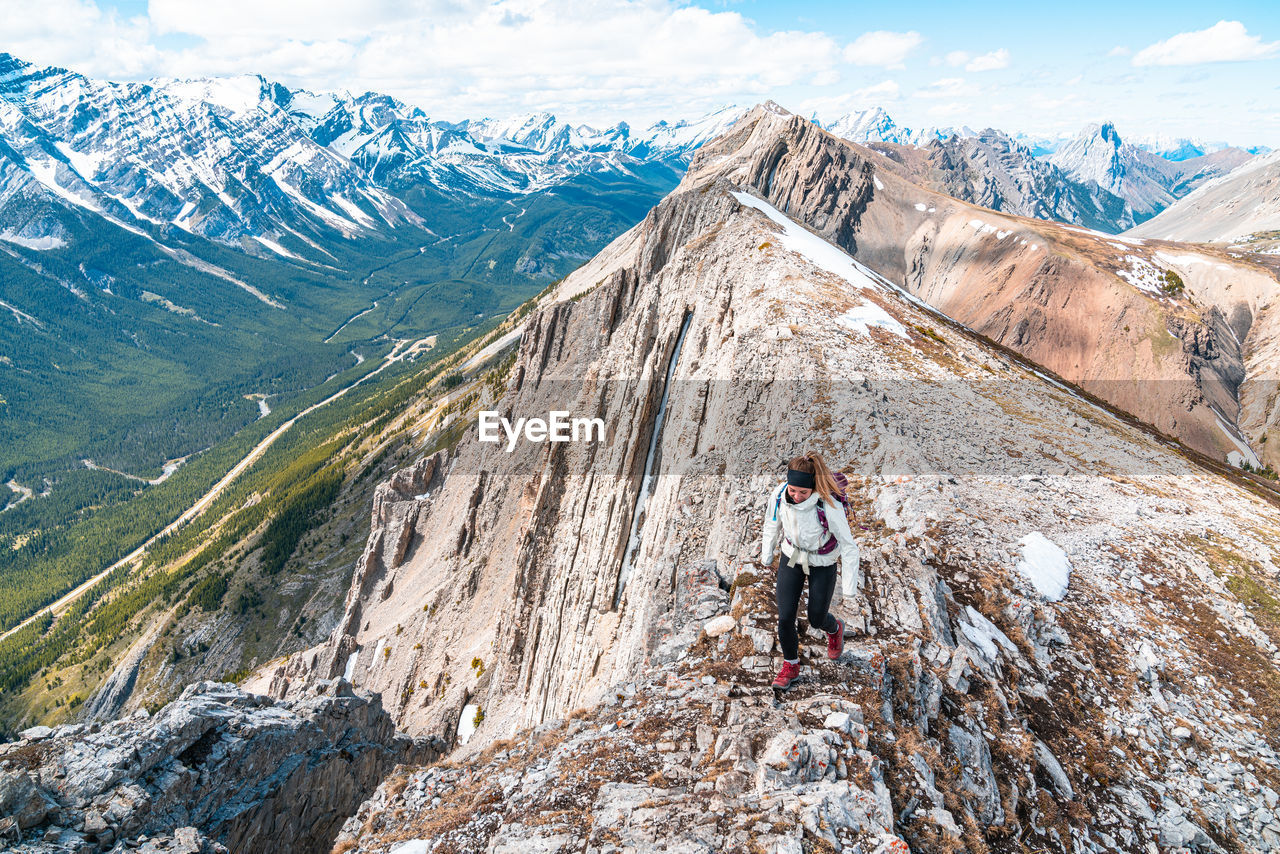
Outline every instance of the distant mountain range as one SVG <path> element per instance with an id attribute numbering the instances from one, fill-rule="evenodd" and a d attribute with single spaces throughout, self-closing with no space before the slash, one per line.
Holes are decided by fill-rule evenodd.
<path id="1" fill-rule="evenodd" d="M 913 129 L 898 126 L 883 109 L 875 108 L 846 115 L 822 127 L 843 138 L 870 146 L 899 164 L 908 179 L 980 206 L 1030 217 L 1074 223 L 1114 233 L 1150 218 L 1203 183 L 1222 176 L 1246 162 L 1265 147 L 1249 150 L 1188 140 L 1148 137 L 1142 144 L 1125 142 L 1111 123 L 1089 124 L 1072 140 L 1051 140 L 989 129 L 978 132 L 968 127 Z M 1152 152 L 1157 148 L 1178 156 L 1165 157 Z"/>
<path id="2" fill-rule="evenodd" d="M 924 145 L 934 139 L 945 141 L 953 136 L 968 137 L 978 136 L 977 132 L 967 126 L 954 127 L 932 127 L 915 129 L 899 126 L 881 106 L 849 113 L 829 122 L 825 122 L 815 115 L 810 118 L 825 129 L 845 139 L 856 142 L 889 142 L 906 145 Z M 1225 142 L 1156 134 L 1149 134 L 1128 140 L 1137 148 L 1171 161 L 1181 161 L 1217 152 L 1232 146 Z M 1072 140 L 1070 134 L 1051 137 L 1017 132 L 1010 137 L 1038 157 L 1050 155 Z M 1256 145 L 1242 148 L 1250 154 L 1262 154 L 1272 150 L 1266 146 Z"/>
<path id="3" fill-rule="evenodd" d="M 1194 191 L 1132 231 L 1134 236 L 1167 240 L 1234 244 L 1239 247 L 1275 255 L 1280 249 L 1280 150 L 1253 159 L 1239 168 L 1200 186 Z"/>
<path id="4" fill-rule="evenodd" d="M 69 479 L 85 477 L 81 456 L 121 471 L 157 474 L 163 461 L 203 450 L 260 416 L 258 404 L 245 395 L 272 396 L 272 407 L 287 410 L 289 396 L 304 394 L 352 365 L 355 344 L 361 358 L 385 351 L 396 340 L 442 333 L 459 336 L 512 308 L 594 254 L 674 187 L 694 150 L 738 115 L 732 108 L 693 122 L 660 122 L 638 134 L 622 123 L 604 130 L 568 125 L 544 113 L 512 121 L 441 122 L 387 95 L 318 94 L 292 89 L 257 76 L 117 84 L 0 55 L 0 469 L 23 483 L 53 477 L 65 495 Z"/>
<path id="5" fill-rule="evenodd" d="M 155 226 L 163 232 L 177 229 L 233 246 L 252 241 L 283 257 L 316 255 L 314 241 L 336 235 L 348 237 L 425 223 L 424 215 L 387 190 L 423 183 L 452 196 L 480 193 L 526 194 L 546 189 L 583 173 L 631 177 L 651 162 L 680 169 L 701 142 L 723 131 L 740 112 L 729 108 L 695 122 L 659 123 L 636 135 L 624 122 L 603 130 L 567 124 L 546 113 L 506 121 L 433 122 L 424 112 L 385 95 L 317 94 L 291 89 L 257 76 L 121 84 L 97 81 L 63 69 L 38 67 L 0 53 L 0 230 L 33 244 L 58 245 L 66 236 L 46 204 L 85 209 L 124 227 Z"/>
<path id="6" fill-rule="evenodd" d="M 546 112 L 509 119 L 434 120 L 424 111 L 384 94 L 312 93 L 253 76 L 115 84 L 0 54 L 0 238 L 30 248 L 55 249 L 69 239 L 65 211 L 73 208 L 162 241 L 177 230 L 256 254 L 321 261 L 331 239 L 350 239 L 412 226 L 438 233 L 427 198 L 539 194 L 583 174 L 645 185 L 656 178 L 667 190 L 701 144 L 726 130 L 744 111 L 730 106 L 693 121 L 659 122 L 637 133 L 625 121 L 603 128 L 569 124 Z M 1074 140 L 1055 140 L 966 128 L 901 127 L 880 107 L 817 123 L 851 142 L 914 147 L 927 151 L 927 162 L 912 167 L 915 178 L 994 209 L 1119 231 L 1149 218 L 1206 180 L 1221 176 L 1249 158 L 1249 151 L 1196 140 L 1149 137 L 1136 143 L 1122 141 L 1112 124 L 1089 125 Z"/>

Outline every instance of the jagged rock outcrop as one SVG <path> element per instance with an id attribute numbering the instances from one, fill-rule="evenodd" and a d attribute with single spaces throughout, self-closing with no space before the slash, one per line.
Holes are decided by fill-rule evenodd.
<path id="1" fill-rule="evenodd" d="M 357 565 L 344 605 L 343 617 L 338 634 L 339 642 L 301 654 L 275 667 L 265 685 L 258 686 L 274 697 L 290 696 L 293 679 L 304 678 L 296 690 L 303 690 L 316 679 L 350 678 L 349 663 L 356 648 L 353 638 L 358 630 L 364 601 L 385 601 L 395 590 L 395 572 L 403 563 L 414 541 L 421 508 L 443 481 L 447 454 L 442 451 L 419 460 L 375 488 L 371 518 L 371 532 Z"/>
<path id="2" fill-rule="evenodd" d="M 355 684 L 378 692 L 408 731 L 438 733 L 456 745 L 449 764 L 394 776 L 346 828 L 338 848 L 368 851 L 725 850 L 801 851 L 824 845 L 887 851 L 1000 848 L 1015 843 L 1052 850 L 1271 850 L 1280 771 L 1271 695 L 1280 682 L 1280 628 L 1270 607 L 1278 581 L 1274 495 L 1220 466 L 1215 469 L 946 318 L 805 229 L 847 239 L 861 257 L 893 259 L 887 227 L 926 221 L 930 199 L 952 220 L 973 210 L 903 186 L 805 122 L 766 105 L 701 155 L 684 186 L 531 314 L 496 410 L 510 420 L 559 410 L 603 418 L 609 430 L 597 441 L 488 443 L 469 430 L 448 458 L 445 480 L 424 499 L 390 597 L 375 588 L 348 611 L 358 617 L 287 677 L 293 694 L 346 651 Z M 867 597 L 836 606 L 858 632 L 839 663 L 808 647 L 801 687 L 779 699 L 766 687 L 776 666 L 771 572 L 755 566 L 763 499 L 787 456 L 813 446 L 853 476 L 853 500 L 866 563 Z M 1053 271 L 1085 270 L 1067 231 L 1054 231 Z M 975 270 L 1002 250 L 959 243 L 950 244 Z M 1184 329 L 1198 358 L 1211 361 L 1222 347 Z M 1048 318 L 1018 333 L 1028 345 L 1055 328 Z M 1041 268 L 1041 305 L 1052 303 L 1057 279 Z M 385 555 L 387 532 L 374 531 L 369 549 Z"/>
<path id="3" fill-rule="evenodd" d="M 23 740 L 0 747 L 0 838 L 19 852 L 87 852 L 130 849 L 146 851 L 199 852 L 264 850 L 311 852 L 326 850 L 342 821 L 397 763 L 427 763 L 440 753 L 436 744 L 399 735 L 377 698 L 356 695 L 347 683 L 339 680 L 314 685 L 306 696 L 285 704 L 220 683 L 196 683 L 152 717 L 143 712 L 112 723 L 38 728 L 24 732 Z"/>

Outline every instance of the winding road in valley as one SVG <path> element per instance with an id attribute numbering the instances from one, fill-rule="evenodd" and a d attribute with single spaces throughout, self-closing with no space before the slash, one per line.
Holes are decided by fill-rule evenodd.
<path id="1" fill-rule="evenodd" d="M 425 339 L 397 341 L 378 367 L 317 403 L 303 410 L 282 424 L 262 440 L 207 492 L 175 520 L 124 557 L 80 584 L 51 604 L 44 607 L 10 629 L 0 634 L 1 641 L 42 617 L 45 613 L 59 614 L 115 569 L 138 561 L 156 541 L 198 517 L 243 473 L 259 459 L 286 432 L 299 420 L 310 413 L 331 403 L 411 353 L 420 352 L 434 344 L 435 335 Z"/>

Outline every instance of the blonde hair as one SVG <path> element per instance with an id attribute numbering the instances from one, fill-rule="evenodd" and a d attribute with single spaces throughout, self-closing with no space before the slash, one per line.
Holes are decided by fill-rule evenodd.
<path id="1" fill-rule="evenodd" d="M 836 501 L 835 495 L 839 492 L 839 487 L 832 473 L 819 453 L 808 451 L 803 454 L 792 458 L 788 461 L 788 468 L 814 474 L 815 478 L 815 487 L 823 501 L 829 505 Z"/>

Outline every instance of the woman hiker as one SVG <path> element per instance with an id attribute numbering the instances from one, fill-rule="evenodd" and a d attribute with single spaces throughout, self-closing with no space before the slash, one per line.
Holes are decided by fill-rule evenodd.
<path id="1" fill-rule="evenodd" d="M 808 453 L 790 459 L 786 480 L 770 493 L 764 520 L 760 562 L 767 567 L 772 565 L 780 533 L 782 555 L 776 573 L 776 598 L 778 614 L 778 635 L 785 662 L 772 684 L 777 689 L 790 689 L 799 674 L 799 639 L 797 627 L 798 606 L 806 575 L 809 579 L 808 620 L 811 626 L 822 628 L 828 634 L 827 657 L 836 660 L 843 651 L 844 622 L 829 612 L 837 577 L 837 560 L 842 560 L 846 573 L 859 573 L 859 551 L 850 529 L 844 508 L 842 491 L 835 477 L 817 453 Z"/>

